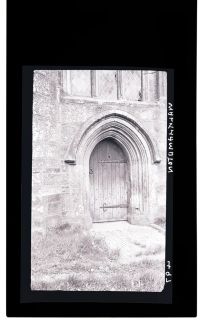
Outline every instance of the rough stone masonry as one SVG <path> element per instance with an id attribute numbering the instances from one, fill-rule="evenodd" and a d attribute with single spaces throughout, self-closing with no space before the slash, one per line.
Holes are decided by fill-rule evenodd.
<path id="1" fill-rule="evenodd" d="M 35 70 L 33 86 L 32 161 L 32 231 L 45 233 L 47 228 L 54 227 L 71 222 L 80 223 L 90 228 L 92 222 L 89 211 L 89 200 L 87 172 L 89 154 L 84 161 L 89 144 L 92 148 L 92 142 L 97 142 L 97 138 L 103 138 L 103 133 L 111 134 L 114 138 L 118 136 L 116 125 L 122 130 L 119 139 L 123 141 L 128 150 L 130 144 L 130 154 L 133 158 L 131 165 L 132 169 L 137 161 L 142 165 L 138 169 L 139 175 L 132 175 L 133 189 L 130 201 L 129 215 L 130 223 L 141 224 L 155 223 L 157 218 L 165 218 L 166 200 L 166 144 L 167 122 L 167 75 L 166 71 L 114 70 Z M 153 155 L 152 159 L 148 156 Z"/>

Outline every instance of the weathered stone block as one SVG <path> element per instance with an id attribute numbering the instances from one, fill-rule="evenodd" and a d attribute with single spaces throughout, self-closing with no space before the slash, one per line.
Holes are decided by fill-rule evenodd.
<path id="1" fill-rule="evenodd" d="M 44 173 L 43 176 L 43 181 L 44 185 L 52 185 L 57 186 L 61 184 L 63 180 L 62 175 L 62 174 L 45 173 Z"/>
<path id="2" fill-rule="evenodd" d="M 48 199 L 48 216 L 50 215 L 54 215 L 61 214 L 62 210 L 62 206 L 61 201 L 62 201 L 61 196 L 60 194 L 54 194 L 56 195 L 49 196 Z"/>
<path id="3" fill-rule="evenodd" d="M 60 152 L 59 145 L 58 146 L 57 142 L 47 142 L 45 146 L 46 150 L 45 148 L 46 152 L 46 156 L 50 159 L 53 159 L 58 158 Z"/>
<path id="4" fill-rule="evenodd" d="M 40 186 L 38 187 L 42 186 L 43 182 L 43 177 L 42 173 L 38 172 L 39 173 L 34 172 L 33 174 L 32 172 L 32 184 L 34 187 L 38 186 L 36 187 Z"/>
<path id="5" fill-rule="evenodd" d="M 34 158 L 32 161 L 32 173 L 38 173 L 43 171 L 44 163 L 45 162 L 43 158 Z"/>

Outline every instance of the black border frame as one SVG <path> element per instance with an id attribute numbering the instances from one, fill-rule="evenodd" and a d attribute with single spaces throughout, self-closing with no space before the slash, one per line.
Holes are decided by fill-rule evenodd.
<path id="1" fill-rule="evenodd" d="M 197 5 L 196 0 L 192 0 L 188 3 L 169 0 L 164 3 L 159 1 L 134 3 L 132 8 L 128 7 L 100 7 L 87 9 L 78 7 L 72 9 L 67 7 L 67 18 L 65 8 L 49 3 L 25 2 L 15 3 L 8 0 L 7 10 L 10 16 L 14 11 L 15 17 L 8 16 L 7 43 L 8 54 L 7 59 L 7 316 L 74 316 L 78 317 L 89 316 L 135 317 L 168 316 L 196 316 L 197 273 L 196 262 L 196 109 L 196 25 Z M 26 211 L 21 199 L 21 161 L 26 165 L 27 160 L 21 160 L 22 119 L 22 67 L 26 65 L 45 65 L 52 66 L 111 66 L 118 66 L 122 67 L 138 66 L 174 70 L 174 98 L 175 116 L 174 155 L 173 230 L 173 295 L 172 304 L 161 304 L 103 303 L 85 303 L 47 302 L 21 303 L 20 298 L 20 277 L 21 271 L 20 262 L 22 228 L 20 219 L 21 215 L 21 206 Z M 24 82 L 23 91 L 29 91 L 26 86 Z M 25 108 L 25 121 L 29 119 Z M 31 153 L 30 145 L 27 149 L 27 154 Z M 23 197 L 29 199 L 28 191 Z M 66 43 L 66 30 L 69 30 Z M 26 140 L 30 140 L 30 131 Z"/>
<path id="2" fill-rule="evenodd" d="M 33 71 L 39 69 L 51 70 L 58 69 L 56 70 L 72 68 L 68 67 L 28 66 L 24 66 L 22 70 L 22 170 L 21 185 L 22 201 L 21 224 L 21 282 L 20 299 L 22 303 L 45 302 L 57 302 L 61 301 L 70 302 L 88 302 L 109 303 L 113 302 L 120 303 L 164 303 L 168 304 L 172 303 L 172 282 L 166 283 L 162 292 L 109 292 L 67 291 L 33 291 L 30 289 L 31 283 L 30 277 L 31 267 L 31 219 L 32 163 L 32 114 L 33 92 Z M 170 273 L 172 274 L 173 263 L 172 250 L 173 237 L 172 234 L 173 212 L 173 173 L 167 173 L 166 176 L 166 237 L 165 265 L 169 259 L 171 265 Z M 173 80 L 173 70 L 167 70 L 167 84 L 168 100 L 174 107 Z M 167 155 L 169 151 L 168 140 L 169 135 L 166 139 Z M 124 68 L 129 69 L 136 70 L 136 67 Z M 167 117 L 167 129 L 169 122 L 169 117 Z M 102 69 L 109 69 L 108 65 Z M 112 69 L 121 69 L 118 67 L 114 68 L 112 65 Z M 165 112 L 168 116 L 168 107 Z M 74 69 L 82 69 L 79 66 Z M 166 267 L 166 272 L 170 271 Z M 84 66 L 83 69 L 89 69 Z M 167 164 L 165 169 L 168 169 Z"/>

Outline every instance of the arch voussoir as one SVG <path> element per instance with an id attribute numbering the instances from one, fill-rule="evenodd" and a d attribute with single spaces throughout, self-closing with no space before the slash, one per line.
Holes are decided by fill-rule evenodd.
<path id="1" fill-rule="evenodd" d="M 133 136 L 134 139 L 140 138 L 140 141 L 147 144 L 152 160 L 152 163 L 159 163 L 161 160 L 158 153 L 157 146 L 147 132 L 139 123 L 133 116 L 126 112 L 122 111 L 110 111 L 109 113 L 104 112 L 95 117 L 88 119 L 81 127 L 74 137 L 65 155 L 65 159 L 64 159 L 66 163 L 76 164 L 77 160 L 77 156 L 79 152 L 79 148 L 84 140 L 85 138 L 94 136 L 96 130 L 101 131 L 108 129 L 111 125 L 115 127 L 116 130 L 118 126 L 124 133 L 124 134 L 129 133 L 130 137 Z"/>
<path id="2" fill-rule="evenodd" d="M 99 142 L 107 138 L 111 138 L 118 142 L 121 147 L 125 151 L 129 161 L 130 175 L 130 189 L 129 196 L 128 219 L 130 223 L 145 224 L 148 222 L 150 213 L 149 208 L 149 178 L 150 174 L 149 170 L 150 164 L 160 162 L 159 155 L 154 141 L 135 119 L 129 114 L 123 111 L 111 111 L 106 113 L 102 113 L 97 116 L 90 119 L 85 123 L 82 126 L 72 141 L 66 154 L 65 158 L 65 162 L 69 164 L 78 165 L 80 172 L 80 178 L 82 178 L 82 186 L 83 190 L 82 195 L 82 201 L 85 214 L 86 215 L 90 216 L 89 203 L 90 196 L 89 189 L 89 161 L 92 151 Z"/>

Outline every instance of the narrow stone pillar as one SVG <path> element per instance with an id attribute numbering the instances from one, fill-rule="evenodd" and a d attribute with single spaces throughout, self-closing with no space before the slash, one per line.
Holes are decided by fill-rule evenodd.
<path id="1" fill-rule="evenodd" d="M 69 70 L 64 70 L 62 75 L 63 91 L 66 95 L 71 95 L 71 71 Z"/>
<path id="2" fill-rule="evenodd" d="M 143 101 L 154 102 L 158 100 L 158 72 L 156 71 L 143 71 L 143 76 L 142 80 L 143 84 Z"/>
<path id="3" fill-rule="evenodd" d="M 96 70 L 91 70 L 91 97 L 97 97 L 98 95 L 98 85 L 97 74 Z"/>
<path id="4" fill-rule="evenodd" d="M 122 76 L 122 72 L 123 71 L 119 70 L 117 72 L 117 98 L 118 100 L 123 99 L 123 89 Z"/>
<path id="5" fill-rule="evenodd" d="M 143 77 L 143 72 L 141 69 L 141 86 L 140 97 L 140 101 L 143 101 L 144 99 L 144 93 L 143 95 L 144 90 Z"/>
<path id="6" fill-rule="evenodd" d="M 159 76 L 159 81 L 158 85 L 159 89 L 159 98 L 160 100 L 165 99 L 166 99 L 167 95 L 167 72 L 163 71 L 159 71 L 158 74 L 159 74 L 158 78 Z"/>

